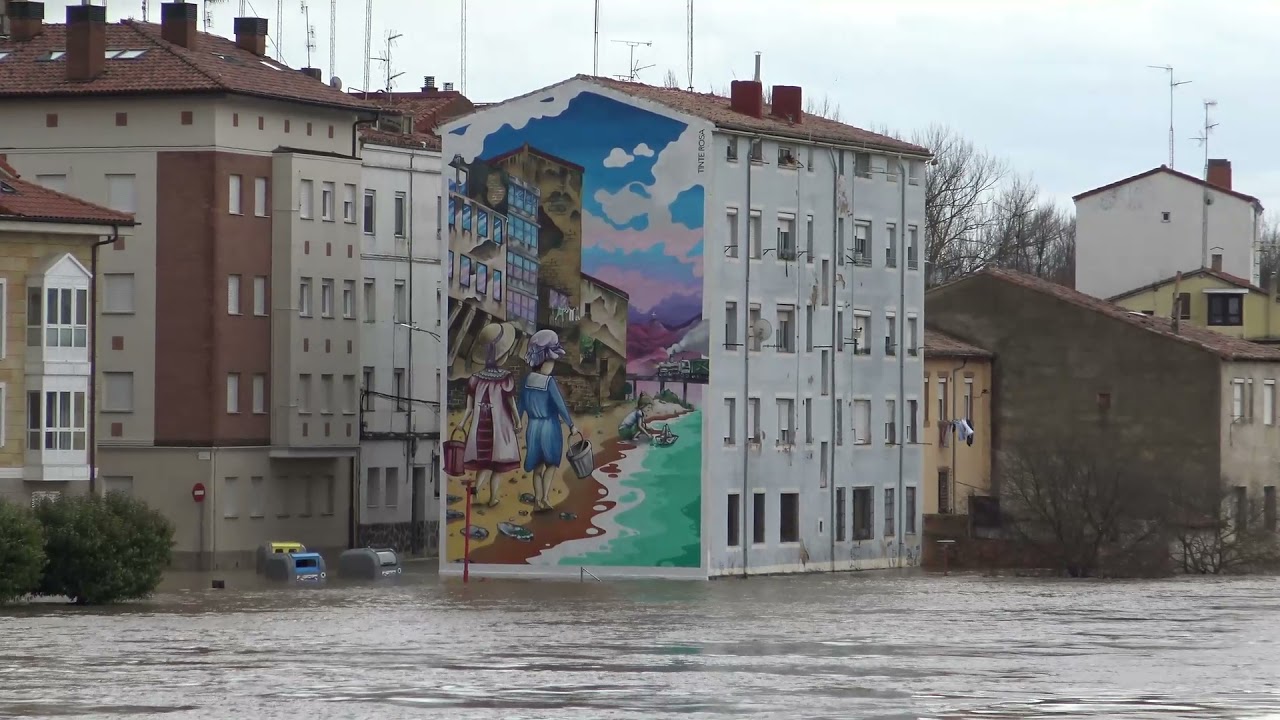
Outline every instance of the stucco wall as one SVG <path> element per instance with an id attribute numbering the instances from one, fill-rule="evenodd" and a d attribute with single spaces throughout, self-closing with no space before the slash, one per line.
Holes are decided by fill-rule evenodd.
<path id="1" fill-rule="evenodd" d="M 992 429 L 991 396 L 991 361 L 984 358 L 925 357 L 927 421 L 922 424 L 923 456 L 923 471 L 921 482 L 923 503 L 922 512 L 928 514 L 939 512 L 940 485 L 939 470 L 949 470 L 947 491 L 950 499 L 950 513 L 967 514 L 969 496 L 987 494 L 990 490 Z M 944 444 L 939 424 L 953 419 L 965 417 L 965 394 L 970 389 L 972 393 L 971 410 L 966 418 L 974 431 L 973 444 L 959 440 L 953 430 Z M 939 378 L 945 378 L 947 417 L 939 417 Z"/>
<path id="2" fill-rule="evenodd" d="M 1222 449 L 1221 473 L 1225 486 L 1248 486 L 1250 496 L 1261 502 L 1263 487 L 1280 485 L 1280 408 L 1272 401 L 1270 418 L 1267 417 L 1265 394 L 1270 393 L 1275 400 L 1280 400 L 1276 393 L 1276 384 L 1280 379 L 1280 363 L 1254 362 L 1228 362 L 1222 366 L 1219 385 L 1221 393 L 1217 416 Z M 1244 403 L 1245 415 L 1233 421 L 1233 395 L 1232 384 L 1238 380 L 1245 381 Z M 1249 393 L 1253 396 L 1250 404 Z"/>

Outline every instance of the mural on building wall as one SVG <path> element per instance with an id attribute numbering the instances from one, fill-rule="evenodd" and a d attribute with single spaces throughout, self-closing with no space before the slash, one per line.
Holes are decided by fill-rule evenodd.
<path id="1" fill-rule="evenodd" d="M 465 535 L 471 535 L 471 563 L 700 568 L 702 389 L 708 378 L 708 332 L 703 317 L 702 283 L 704 192 L 699 154 L 702 129 L 610 98 L 575 83 L 486 110 L 444 136 L 448 192 L 448 441 L 445 446 L 447 562 L 461 562 Z M 468 485 L 474 485 L 471 526 L 464 524 Z"/>

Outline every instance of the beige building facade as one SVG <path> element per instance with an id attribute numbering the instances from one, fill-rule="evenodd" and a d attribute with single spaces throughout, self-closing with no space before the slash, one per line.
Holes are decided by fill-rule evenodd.
<path id="1" fill-rule="evenodd" d="M 920 441 L 927 446 L 923 461 L 924 473 L 922 478 L 924 514 L 969 514 L 969 497 L 990 495 L 991 480 L 992 414 L 990 405 L 992 381 L 992 353 L 927 327 L 924 336 L 924 432 Z"/>

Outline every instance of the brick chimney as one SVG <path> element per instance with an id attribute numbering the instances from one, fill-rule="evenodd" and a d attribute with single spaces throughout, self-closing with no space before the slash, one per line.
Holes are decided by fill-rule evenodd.
<path id="1" fill-rule="evenodd" d="M 772 102 L 770 113 L 773 117 L 796 124 L 801 124 L 803 113 L 802 89 L 797 86 L 774 85 L 772 89 L 771 98 Z"/>
<path id="2" fill-rule="evenodd" d="M 25 0 L 11 0 L 8 4 L 8 13 L 10 21 L 10 38 L 16 42 L 26 42 L 40 35 L 43 30 L 43 20 L 45 16 L 45 8 L 44 3 Z"/>
<path id="3" fill-rule="evenodd" d="M 305 67 L 300 69 L 301 73 L 308 76 L 317 81 L 322 81 L 322 69 L 318 68 Z"/>
<path id="4" fill-rule="evenodd" d="M 242 17 L 234 19 L 234 25 L 235 41 L 237 46 L 259 57 L 265 56 L 268 31 L 268 22 L 266 18 Z"/>
<path id="5" fill-rule="evenodd" d="M 104 6 L 82 5 L 68 5 L 66 9 L 66 52 L 65 59 L 67 80 L 75 82 L 85 82 L 94 80 L 102 74 L 105 64 L 106 38 L 106 15 Z"/>
<path id="6" fill-rule="evenodd" d="M 763 114 L 763 87 L 761 81 L 747 81 L 733 80 L 731 84 L 731 102 L 730 106 L 733 111 L 756 118 L 761 118 Z"/>
<path id="7" fill-rule="evenodd" d="M 178 46 L 189 49 L 193 48 L 197 31 L 197 23 L 198 15 L 197 6 L 193 3 L 179 2 L 169 2 L 161 4 L 161 35 L 164 40 Z"/>
<path id="8" fill-rule="evenodd" d="M 1227 191 L 1232 190 L 1232 169 L 1230 161 L 1226 159 L 1209 159 L 1208 163 L 1207 182 L 1211 185 Z"/>

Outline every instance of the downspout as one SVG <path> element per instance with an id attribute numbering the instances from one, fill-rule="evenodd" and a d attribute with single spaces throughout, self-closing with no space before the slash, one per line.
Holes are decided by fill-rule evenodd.
<path id="1" fill-rule="evenodd" d="M 750 288 L 750 248 L 753 155 L 751 141 L 749 141 L 746 168 L 746 192 L 744 233 L 745 241 L 739 248 L 739 256 L 743 259 L 745 270 L 744 276 L 743 323 L 745 329 L 743 339 L 743 373 L 742 402 L 744 422 L 743 444 L 742 495 L 741 507 L 742 519 L 741 525 L 743 554 L 742 579 L 748 578 L 750 543 L 750 539 L 747 534 L 747 511 L 749 495 L 749 449 L 752 438 L 747 438 L 747 431 L 751 429 L 751 416 L 749 392 L 749 378 L 752 329 L 750 321 L 750 307 L 751 303 Z M 754 526 L 751 531 L 754 538 Z"/>
<path id="2" fill-rule="evenodd" d="M 408 278 L 407 286 L 408 302 L 408 325 L 416 328 L 414 321 L 413 280 L 414 276 L 413 225 L 414 166 L 416 158 L 416 152 L 410 148 L 410 160 L 408 174 L 409 183 L 406 213 L 407 258 Z M 413 417 L 415 408 L 411 401 L 406 401 L 405 478 L 410 484 L 411 508 L 410 518 L 412 522 L 422 500 L 418 495 L 418 487 L 412 476 L 412 467 L 416 454 Z M 415 396 L 413 389 L 413 350 L 417 329 L 409 330 L 406 375 L 406 391 L 410 399 Z M 415 527 L 411 527 L 410 542 L 411 553 L 421 552 Z"/>
<path id="3" fill-rule="evenodd" d="M 357 160 L 359 157 L 357 153 L 359 136 L 358 131 L 359 126 L 363 124 L 368 124 L 375 123 L 381 118 L 381 111 L 374 111 L 371 118 L 358 119 L 352 123 L 351 142 L 352 149 L 350 157 Z"/>
<path id="4" fill-rule="evenodd" d="M 951 444 L 952 453 L 950 479 L 949 498 L 954 508 L 954 495 L 955 489 L 958 485 L 957 477 L 958 473 L 957 462 L 957 444 L 958 437 L 953 437 Z M 956 385 L 957 373 L 967 366 L 968 358 L 963 358 L 961 365 L 954 367 L 950 372 L 951 410 L 952 415 L 956 416 Z M 948 429 L 948 433 L 954 431 L 954 423 L 952 428 Z M 970 419 L 966 417 L 966 422 Z"/>
<path id="5" fill-rule="evenodd" d="M 904 548 L 905 519 L 904 484 L 906 438 L 904 432 L 906 428 L 905 368 L 906 353 L 902 351 L 902 340 L 905 336 L 906 320 L 906 295 L 905 290 L 906 262 L 898 262 L 899 276 L 899 294 L 898 311 L 895 319 L 898 325 L 897 346 L 898 369 L 899 373 L 897 410 L 900 418 L 898 445 L 898 484 L 896 508 L 897 513 L 903 520 L 896 528 L 898 540 L 898 562 L 901 567 Z M 900 154 L 898 160 L 901 205 L 900 212 L 899 237 L 906 229 L 906 200 L 907 176 L 905 162 Z M 904 244 L 900 241 L 899 248 Z"/>
<path id="6" fill-rule="evenodd" d="M 840 180 L 836 153 L 844 150 L 829 150 L 829 159 L 832 165 L 833 178 L 832 183 L 832 245 L 834 258 L 831 267 L 831 277 L 823 277 L 823 281 L 830 283 L 830 296 L 831 336 L 833 340 L 831 350 L 831 361 L 829 369 L 833 396 L 832 397 L 830 427 L 835 430 L 836 403 L 841 401 L 836 389 L 836 367 L 839 350 L 843 344 L 843 337 L 838 337 L 836 321 L 838 303 L 837 299 L 835 277 L 840 263 L 842 250 L 838 241 L 838 195 Z M 832 572 L 836 572 L 835 559 L 835 503 L 834 498 L 836 482 L 836 438 L 832 438 L 829 448 L 830 455 L 829 466 L 831 476 L 829 485 L 831 516 L 830 567 Z"/>
<path id="7" fill-rule="evenodd" d="M 112 225 L 111 239 L 95 241 L 91 247 L 91 270 L 89 300 L 90 304 L 89 315 L 91 321 L 88 340 L 89 352 L 88 417 L 88 441 L 89 493 L 92 497 L 97 493 L 97 454 L 96 450 L 97 406 L 97 322 L 98 266 L 99 247 L 117 242 L 119 238 L 119 225 Z"/>

